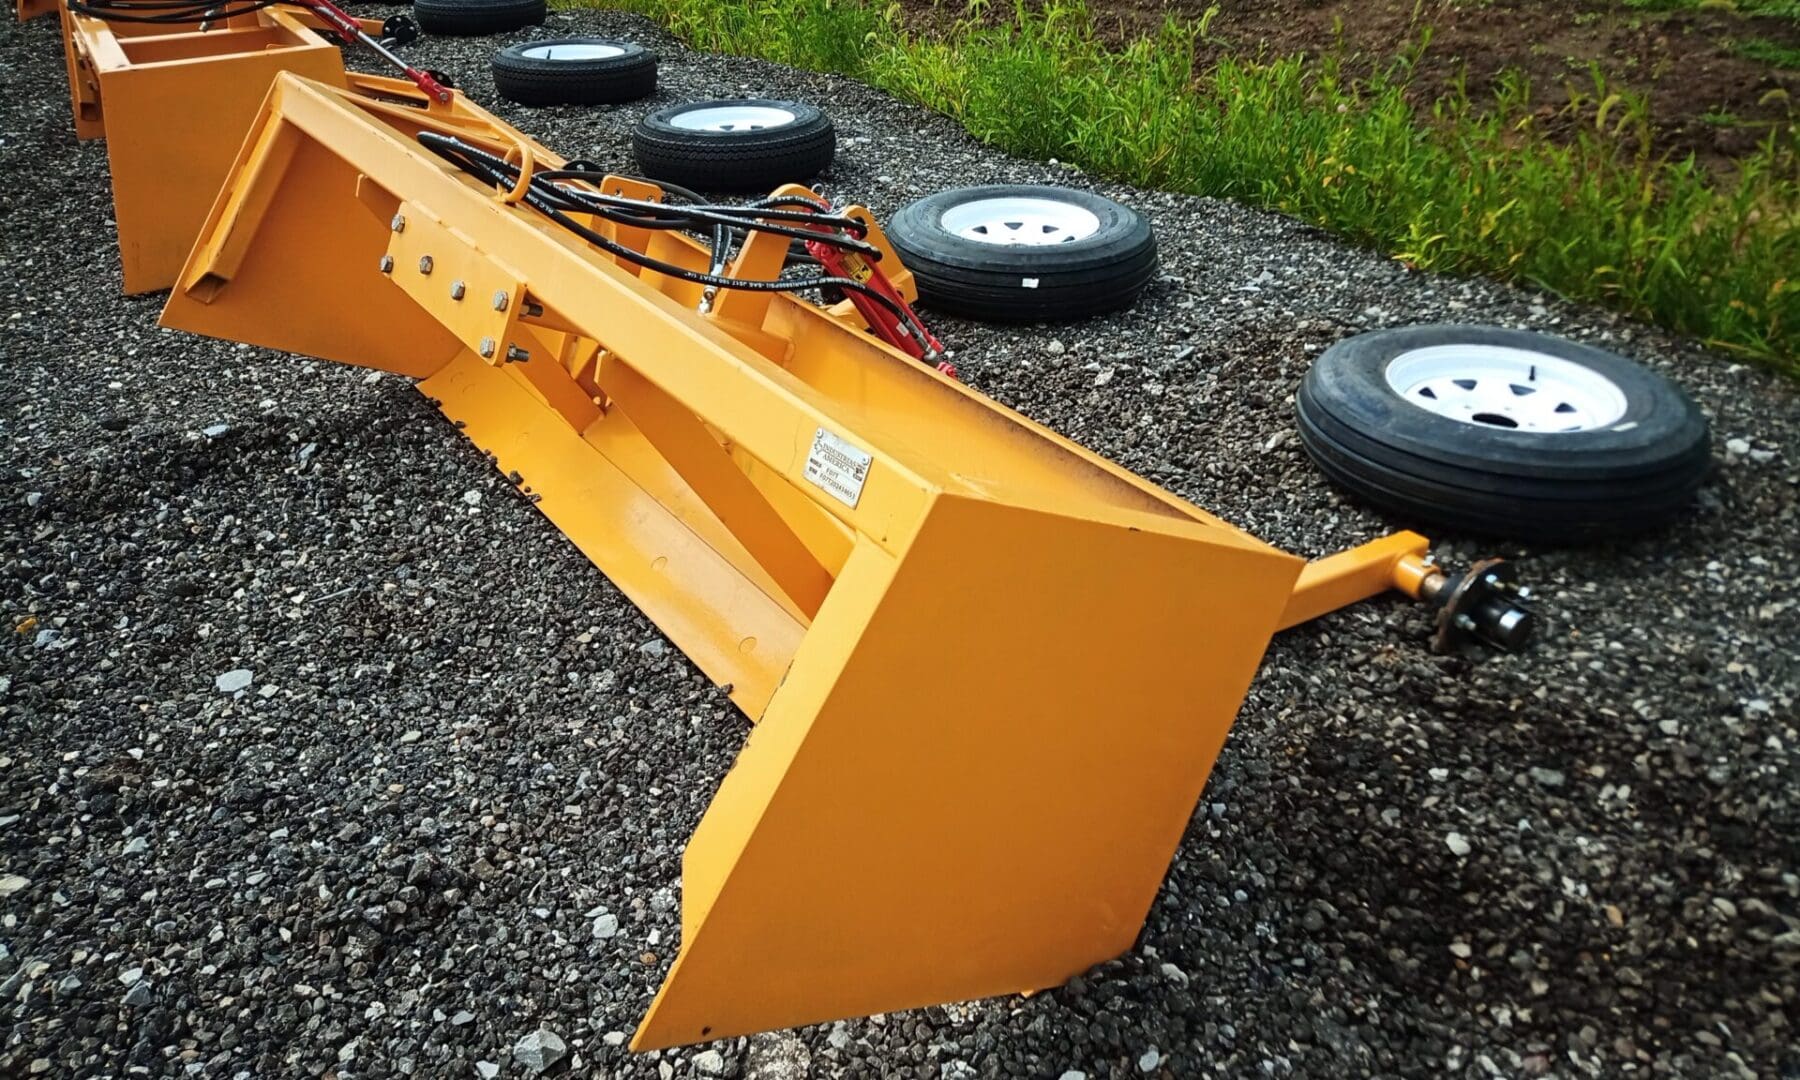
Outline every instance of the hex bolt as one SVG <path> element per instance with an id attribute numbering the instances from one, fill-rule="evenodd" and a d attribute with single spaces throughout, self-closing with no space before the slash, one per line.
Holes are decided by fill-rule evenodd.
<path id="1" fill-rule="evenodd" d="M 496 347 L 496 343 L 494 339 L 490 337 L 485 337 L 481 339 L 479 347 L 479 353 L 483 358 L 490 359 L 495 355 Z"/>
<path id="2" fill-rule="evenodd" d="M 380 259 L 378 264 L 381 274 L 391 274 L 394 264 L 393 256 L 384 254 Z"/>
<path id="3" fill-rule="evenodd" d="M 1460 629 L 1466 632 L 1472 632 L 1476 630 L 1477 624 L 1475 620 L 1470 616 L 1466 614 L 1457 614 L 1453 620 L 1455 625 Z"/>
<path id="4" fill-rule="evenodd" d="M 402 214 L 396 213 L 390 221 L 391 230 L 396 233 L 400 233 L 404 232 L 406 225 L 406 220 Z"/>
<path id="5" fill-rule="evenodd" d="M 529 360 L 530 355 L 528 351 L 521 348 L 515 344 L 509 344 L 507 349 L 506 358 L 508 362 L 523 362 Z"/>
<path id="6" fill-rule="evenodd" d="M 420 257 L 418 265 L 419 272 L 423 275 L 427 275 L 431 274 L 434 266 L 433 258 L 429 255 L 424 255 Z"/>
<path id="7" fill-rule="evenodd" d="M 1533 591 L 1528 587 L 1518 585 L 1516 582 L 1500 580 L 1490 575 L 1485 581 L 1497 591 L 1514 597 L 1520 600 L 1529 599 Z"/>
<path id="8" fill-rule="evenodd" d="M 450 295 L 453 301 L 461 301 L 464 297 L 466 293 L 466 287 L 464 281 L 458 280 L 452 283 L 450 287 Z"/>
<path id="9" fill-rule="evenodd" d="M 509 301 L 508 294 L 503 290 L 494 292 L 492 304 L 495 311 L 506 311 Z"/>

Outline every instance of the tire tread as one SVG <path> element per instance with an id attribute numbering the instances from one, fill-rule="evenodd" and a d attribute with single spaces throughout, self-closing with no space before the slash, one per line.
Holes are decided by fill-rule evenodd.
<path id="1" fill-rule="evenodd" d="M 1712 471 L 1709 429 L 1698 409 L 1675 385 L 1622 358 L 1570 342 L 1525 332 L 1476 327 L 1417 327 L 1360 335 L 1330 347 L 1305 376 L 1296 395 L 1296 421 L 1302 446 L 1330 480 L 1371 504 L 1404 517 L 1478 534 L 1552 543 L 1587 543 L 1655 528 L 1679 516 Z M 1626 418 L 1610 428 L 1566 434 L 1490 431 L 1434 414 L 1403 400 L 1385 381 L 1386 363 L 1407 349 L 1472 341 L 1530 349 L 1602 369 L 1627 396 Z"/>

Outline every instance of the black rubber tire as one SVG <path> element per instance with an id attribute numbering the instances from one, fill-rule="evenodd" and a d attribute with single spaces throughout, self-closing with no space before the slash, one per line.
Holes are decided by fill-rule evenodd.
<path id="1" fill-rule="evenodd" d="M 659 110 L 645 117 L 633 131 L 633 147 L 639 171 L 647 177 L 711 192 L 766 192 L 783 184 L 809 181 L 831 165 L 836 149 L 835 126 L 818 108 L 805 103 L 767 99 L 734 99 L 693 102 Z M 724 106 L 757 106 L 783 109 L 795 116 L 791 123 L 748 130 L 698 131 L 675 127 L 672 119 L 687 111 Z"/>
<path id="2" fill-rule="evenodd" d="M 1010 322 L 1063 321 L 1130 307 L 1157 273 L 1157 251 L 1153 232 L 1140 214 L 1116 202 L 1084 191 L 1049 186 L 995 185 L 941 191 L 900 209 L 885 229 L 901 261 L 915 276 L 922 306 L 979 320 Z M 944 213 L 973 200 L 1006 197 L 1047 198 L 1072 203 L 1095 214 L 1101 227 L 1090 236 L 1051 246 L 998 245 L 980 242 L 954 233 L 943 226 Z"/>
<path id="3" fill-rule="evenodd" d="M 558 38 L 519 43 L 497 50 L 490 61 L 496 92 L 504 99 L 529 106 L 612 104 L 640 99 L 655 92 L 658 60 L 654 53 L 633 43 L 595 38 Z M 529 51 L 560 46 L 611 46 L 625 51 L 616 56 L 580 59 L 530 56 Z"/>
<path id="4" fill-rule="evenodd" d="M 1686 509 L 1711 469 L 1709 426 L 1699 408 L 1672 382 L 1623 357 L 1562 338 L 1494 327 L 1431 325 L 1362 334 L 1331 346 L 1304 377 L 1295 401 L 1301 443 L 1326 475 L 1356 495 L 1407 520 L 1436 524 L 1469 533 L 1551 543 L 1581 543 L 1629 534 L 1665 524 Z M 1499 346 L 1532 351 L 1580 365 L 1610 379 L 1626 399 L 1624 415 L 1606 427 L 1574 432 L 1537 432 L 1469 423 L 1442 416 L 1403 398 L 1386 380 L 1387 365 L 1403 353 L 1427 347 L 1462 344 Z"/>
<path id="5" fill-rule="evenodd" d="M 541 24 L 546 16 L 546 0 L 413 0 L 414 15 L 421 29 L 430 34 L 456 36 L 479 36 L 508 32 L 529 25 Z"/>

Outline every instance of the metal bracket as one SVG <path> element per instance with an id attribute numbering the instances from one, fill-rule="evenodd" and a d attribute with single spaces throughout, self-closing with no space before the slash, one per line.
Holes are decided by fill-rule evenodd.
<path id="1" fill-rule="evenodd" d="M 393 282 L 486 362 L 495 366 L 528 358 L 533 342 L 519 330 L 518 322 L 525 305 L 525 279 L 496 258 L 480 251 L 472 240 L 417 203 L 402 201 L 391 223 L 387 250 L 379 266 Z"/>

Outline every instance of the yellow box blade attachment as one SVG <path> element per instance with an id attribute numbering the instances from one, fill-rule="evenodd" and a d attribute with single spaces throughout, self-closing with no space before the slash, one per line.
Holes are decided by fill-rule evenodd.
<path id="1" fill-rule="evenodd" d="M 697 285 L 618 260 L 447 165 L 415 140 L 425 128 L 550 168 L 562 160 L 466 102 L 448 116 L 394 103 L 404 85 L 354 76 L 348 89 L 281 76 L 164 310 L 164 325 L 409 375 L 671 639 L 758 724 L 685 850 L 681 951 L 632 1044 L 640 1050 L 964 998 L 1049 987 L 1126 949 L 1137 934 L 1247 687 L 1276 628 L 1356 592 L 1380 592 L 1410 541 L 1340 560 L 1295 596 L 1301 563 L 876 341 L 841 307 L 830 311 L 790 295 L 728 291 L 704 314 Z M 684 234 L 597 224 L 609 236 L 670 263 L 703 271 L 709 253 Z M 774 276 L 786 238 L 759 233 L 733 267 L 741 275 Z M 656 191 L 610 177 L 593 186 L 640 197 Z M 911 284 L 889 251 L 895 282 Z"/>
<path id="2" fill-rule="evenodd" d="M 106 138 L 125 293 L 137 294 L 171 287 L 266 95 L 275 73 L 289 71 L 339 86 L 345 83 L 340 48 L 317 32 L 318 19 L 301 9 L 271 7 L 213 19 L 207 26 L 108 20 L 66 9 L 63 14 L 63 42 L 76 132 L 80 139 Z M 21 19 L 41 0 L 18 0 Z M 365 29 L 379 30 L 379 24 L 365 20 Z"/>

